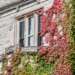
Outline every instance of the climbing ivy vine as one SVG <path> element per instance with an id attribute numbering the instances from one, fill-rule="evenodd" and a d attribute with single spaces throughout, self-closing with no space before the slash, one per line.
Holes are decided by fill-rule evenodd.
<path id="1" fill-rule="evenodd" d="M 71 46 L 70 59 L 71 66 L 73 75 L 75 75 L 75 0 L 71 0 L 71 7 L 72 5 L 71 10 Z"/>

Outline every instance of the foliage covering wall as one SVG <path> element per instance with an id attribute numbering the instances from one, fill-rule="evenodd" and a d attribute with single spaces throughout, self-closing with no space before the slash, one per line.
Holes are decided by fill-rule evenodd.
<path id="1" fill-rule="evenodd" d="M 20 71 L 19 75 L 36 75 L 34 74 L 39 75 L 45 75 L 43 74 L 48 75 L 50 75 L 50 72 L 49 72 L 51 68 L 51 65 L 53 68 L 54 64 L 53 66 L 54 63 L 52 63 L 56 60 L 55 59 L 59 57 L 56 56 L 56 57 L 51 58 L 49 55 L 49 59 L 48 58 L 48 54 L 47 56 L 47 60 L 48 60 L 51 59 L 52 59 L 52 60 L 48 62 L 43 60 L 44 59 L 40 59 L 40 58 L 38 55 L 34 56 L 34 55 L 30 57 L 30 56 L 20 56 L 21 60 L 21 64 L 20 62 L 19 65 L 13 67 L 13 69 L 14 75 L 18 75 L 15 73 L 18 73 L 20 68 Z M 66 4 L 64 4 L 67 15 L 68 13 L 70 17 L 70 20 L 68 16 L 67 19 L 64 19 L 67 20 L 65 24 L 65 21 L 64 22 L 64 27 L 65 25 L 64 29 L 65 27 L 65 32 L 68 32 L 68 36 L 70 31 L 71 40 L 70 38 L 70 51 L 71 49 L 69 59 L 71 64 L 71 68 L 73 73 L 73 75 L 75 75 L 75 14 L 74 16 L 75 12 L 75 0 L 70 0 L 70 4 L 69 2 L 68 4 L 68 0 L 63 0 L 66 1 L 67 1 Z M 65 61 L 63 64 L 61 62 L 61 67 L 60 68 L 60 65 L 59 63 L 58 69 L 62 69 L 61 70 L 63 69 L 61 68 L 62 67 L 62 64 L 64 66 Z M 35 69 L 34 72 L 33 72 L 32 68 L 34 69 L 35 68 L 39 68 L 37 67 L 35 66 L 41 66 L 40 67 L 40 69 Z M 18 57 L 19 53 L 18 55 L 16 55 L 18 54 L 15 55 L 17 60 L 18 60 L 19 55 Z M 27 57 L 27 61 L 28 60 L 26 64 L 25 61 L 26 59 L 25 58 Z M 29 73 L 25 71 L 27 70 L 24 69 L 28 69 Z M 55 71 L 55 75 L 58 75 L 57 71 L 56 73 Z M 40 60 L 37 64 L 37 61 L 38 59 Z M 67 68 L 68 63 L 66 66 L 66 68 L 67 66 L 66 71 L 68 67 Z M 30 66 L 35 65 L 34 67 L 32 67 Z M 36 57 L 38 56 L 39 58 L 37 59 Z M 68 74 L 66 75 L 70 75 L 72 74 Z M 18 69 L 16 68 L 21 67 Z M 38 72 L 38 73 L 35 72 L 39 71 Z M 55 56 L 55 54 L 53 55 Z M 54 59 L 52 58 L 56 58 Z M 16 61 L 15 59 L 14 61 Z M 45 56 L 44 57 L 45 59 Z M 34 60 L 35 59 L 37 60 Z M 45 63 L 46 62 L 48 63 Z"/>
<path id="2" fill-rule="evenodd" d="M 70 59 L 71 66 L 73 75 L 75 75 L 75 0 L 71 0 L 72 7 L 71 8 L 71 46 Z"/>

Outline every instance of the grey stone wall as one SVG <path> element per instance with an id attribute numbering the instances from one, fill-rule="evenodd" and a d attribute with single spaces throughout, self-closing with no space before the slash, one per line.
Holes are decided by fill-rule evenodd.
<path id="1" fill-rule="evenodd" d="M 11 4 L 19 1 L 21 0 L 0 0 L 0 8 L 9 4 Z"/>

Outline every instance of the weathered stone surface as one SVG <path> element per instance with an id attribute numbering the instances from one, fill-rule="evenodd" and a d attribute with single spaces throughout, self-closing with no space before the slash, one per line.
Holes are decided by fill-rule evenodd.
<path id="1" fill-rule="evenodd" d="M 19 1 L 21 0 L 0 0 L 0 8 L 9 4 L 11 4 Z"/>

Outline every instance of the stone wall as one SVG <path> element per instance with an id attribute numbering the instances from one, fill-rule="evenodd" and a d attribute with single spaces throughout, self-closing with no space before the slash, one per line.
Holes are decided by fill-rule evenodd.
<path id="1" fill-rule="evenodd" d="M 16 46 L 19 42 L 19 29 L 18 20 L 17 22 L 16 17 L 20 16 L 33 11 L 46 6 L 49 4 L 49 2 L 47 1 L 39 3 L 37 2 L 31 3 L 27 5 L 23 6 L 19 8 L 18 7 L 18 12 L 17 10 L 17 6 L 16 9 L 12 10 L 9 12 L 3 13 L 5 14 L 0 15 L 0 48 L 1 52 L 4 52 L 2 51 L 6 49 L 4 48 L 7 48 L 11 46 Z M 50 8 L 52 5 L 52 2 L 54 1 L 48 0 L 50 1 L 50 5 L 51 5 Z M 2 1 L 3 5 L 5 5 L 4 2 L 3 3 Z M 13 1 L 11 0 L 11 2 L 14 2 L 14 0 Z"/>

